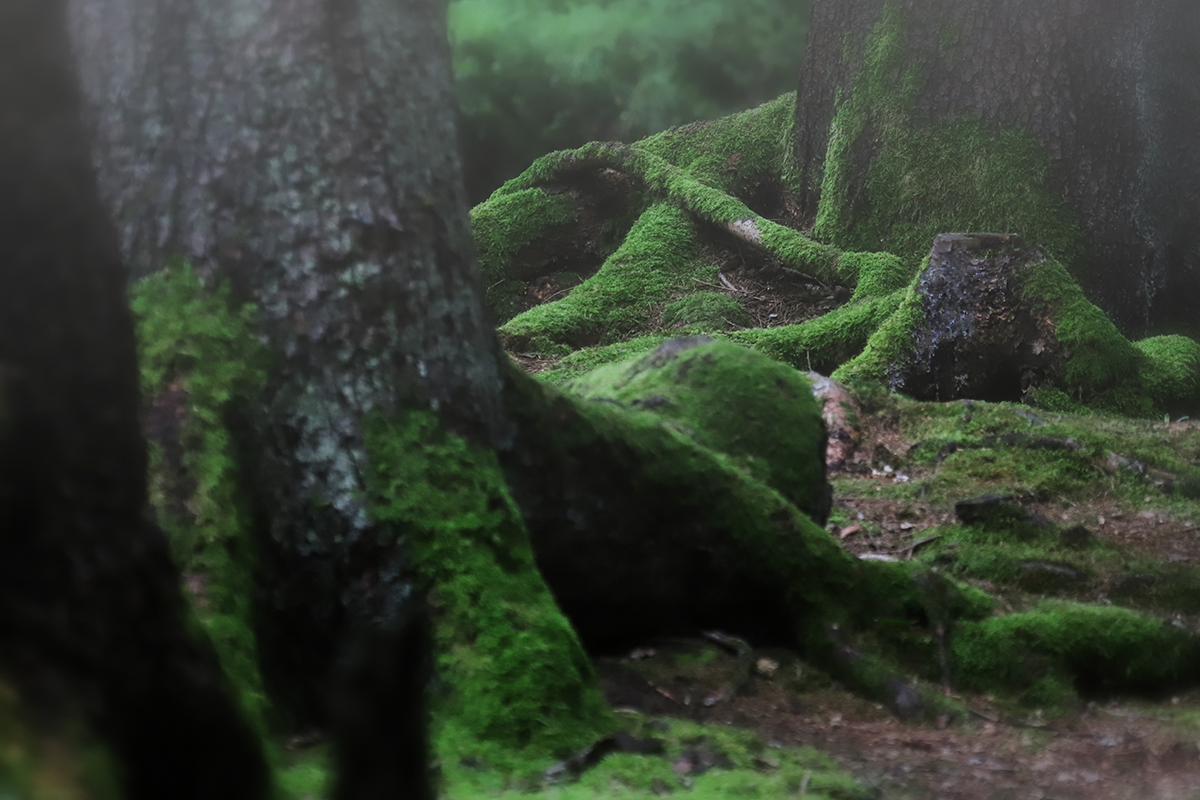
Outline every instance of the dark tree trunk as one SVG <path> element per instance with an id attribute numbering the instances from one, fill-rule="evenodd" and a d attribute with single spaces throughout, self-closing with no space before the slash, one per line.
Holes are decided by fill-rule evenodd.
<path id="1" fill-rule="evenodd" d="M 259 633 L 265 678 L 300 719 L 318 718 L 335 648 L 346 617 L 386 618 L 406 603 L 412 591 L 394 533 L 372 523 L 364 509 L 366 455 L 359 421 L 370 412 L 430 406 L 456 431 L 494 443 L 505 436 L 499 403 L 498 346 L 478 301 L 454 132 L 454 107 L 442 1 L 436 0 L 216 0 L 73 0 L 74 30 L 95 136 L 101 191 L 118 223 L 122 246 L 137 275 L 157 270 L 171 257 L 183 256 L 208 276 L 229 276 L 242 297 L 258 304 L 270 344 L 281 356 L 260 406 L 249 413 L 250 465 L 266 526 L 260 564 L 269 592 Z"/>
<path id="2" fill-rule="evenodd" d="M 1010 230 L 1067 258 L 1088 293 L 1128 333 L 1180 328 L 1195 331 L 1194 303 L 1200 288 L 1200 154 L 1195 132 L 1200 126 L 1200 6 L 1189 0 L 1092 0 L 819 0 L 815 5 L 797 104 L 795 149 L 802 209 L 817 222 L 816 232 L 849 249 L 895 248 L 900 235 L 877 217 L 887 214 L 918 218 L 933 232 L 996 229 L 1018 222 L 1025 230 Z M 1032 137 L 1046 163 L 1015 179 L 1010 207 L 968 203 L 938 210 L 935 197 L 945 191 L 936 178 L 920 186 L 922 150 L 955 151 L 936 135 L 902 139 L 913 151 L 894 159 L 898 127 L 913 132 L 944 130 L 963 121 L 978 121 L 992 137 Z M 987 193 L 995 173 L 972 174 L 975 159 L 992 159 L 1009 139 L 1000 138 L 967 151 L 970 156 L 939 171 L 948 182 L 978 180 L 978 192 Z M 1076 234 L 1052 221 L 1054 198 L 1062 198 Z M 1032 221 L 1020 203 L 1044 194 L 1047 211 Z"/>
<path id="3" fill-rule="evenodd" d="M 0 5 L 0 235 L 5 249 L 0 268 L 0 667 L 36 721 L 62 732 L 81 718 L 110 746 L 125 777 L 128 798 L 254 798 L 267 796 L 266 770 L 257 741 L 234 707 L 212 653 L 186 634 L 178 572 L 169 561 L 163 535 L 145 520 L 145 447 L 138 425 L 138 380 L 133 333 L 116 239 L 98 196 L 83 128 L 61 1 L 9 0 Z"/>

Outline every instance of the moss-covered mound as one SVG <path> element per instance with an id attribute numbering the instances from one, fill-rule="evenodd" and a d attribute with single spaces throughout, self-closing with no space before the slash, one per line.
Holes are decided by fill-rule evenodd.
<path id="1" fill-rule="evenodd" d="M 731 343 L 702 338 L 672 339 L 647 355 L 600 368 L 564 384 L 565 391 L 592 400 L 615 402 L 630 413 L 668 421 L 702 445 L 732 457 L 734 461 L 822 525 L 829 513 L 830 490 L 825 478 L 825 426 L 807 379 L 791 367 Z"/>
<path id="2" fill-rule="evenodd" d="M 838 112 L 826 159 L 819 212 L 814 220 L 798 217 L 792 143 L 794 95 L 721 120 L 673 129 L 633 144 L 597 143 L 543 157 L 472 211 L 491 303 L 508 350 L 571 373 L 651 348 L 667 336 L 708 334 L 726 337 L 802 369 L 853 377 L 884 378 L 920 320 L 915 290 L 936 234 L 957 230 L 1007 230 L 1046 250 L 1046 264 L 1023 280 L 1024 295 L 1054 318 L 1057 341 L 1072 354 L 1069 364 L 1021 387 L 1034 403 L 1065 408 L 1089 407 L 1135 416 L 1188 413 L 1200 407 L 1196 364 L 1200 345 L 1181 336 L 1155 337 L 1136 347 L 1086 299 L 1069 270 L 1085 268 L 1077 225 L 1057 199 L 1042 190 L 1049 160 L 1036 143 L 1019 132 L 990 133 L 967 121 L 931 130 L 909 118 L 906 96 L 886 90 L 899 70 L 895 15 L 888 13 L 872 36 L 863 76 Z M 852 146 L 869 126 L 881 147 L 866 182 L 870 199 L 845 197 Z"/>

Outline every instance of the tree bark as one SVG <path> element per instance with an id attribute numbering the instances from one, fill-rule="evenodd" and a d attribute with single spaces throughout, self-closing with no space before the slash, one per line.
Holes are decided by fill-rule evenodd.
<path id="1" fill-rule="evenodd" d="M 133 333 L 117 242 L 95 187 L 60 1 L 13 0 L 0 5 L 0 232 L 6 250 L 0 269 L 0 644 L 6 680 L 12 680 L 33 720 L 61 735 L 80 719 L 112 749 L 129 798 L 260 798 L 269 792 L 260 745 L 236 710 L 212 653 L 186 633 L 178 571 L 170 564 L 162 534 L 144 520 L 146 458 L 138 420 L 139 392 Z"/>
<path id="2" fill-rule="evenodd" d="M 371 412 L 415 406 L 435 409 L 450 427 L 473 438 L 499 443 L 506 435 L 499 402 L 498 347 L 479 303 L 457 154 L 443 3 L 432 0 L 221 0 L 213 2 L 138 0 L 73 0 L 73 27 L 96 145 L 100 185 L 135 274 L 146 274 L 181 256 L 209 276 L 229 276 L 238 295 L 258 303 L 268 339 L 280 359 L 260 405 L 248 415 L 249 460 L 265 528 L 260 565 L 270 592 L 259 628 L 265 678 L 300 718 L 318 718 L 335 647 L 346 617 L 386 618 L 409 601 L 410 578 L 393 533 L 371 522 L 364 506 L 366 457 L 359 420 Z"/>
<path id="3" fill-rule="evenodd" d="M 866 250 L 854 236 L 873 230 L 872 215 L 898 212 L 915 216 L 941 186 L 918 186 L 904 208 L 889 208 L 872 170 L 894 142 L 888 135 L 898 112 L 906 129 L 945 128 L 965 119 L 979 121 L 993 136 L 1007 132 L 1033 138 L 1048 163 L 1026 189 L 1062 199 L 1079 229 L 1071 266 L 1090 296 L 1129 334 L 1168 329 L 1197 330 L 1191 304 L 1200 286 L 1200 231 L 1193 222 L 1200 213 L 1200 152 L 1193 135 L 1200 121 L 1200 49 L 1193 34 L 1200 26 L 1200 7 L 1186 0 L 1149 0 L 1143 3 L 1010 0 L 824 0 L 816 3 L 797 101 L 795 147 L 801 209 L 812 220 L 826 204 L 839 205 L 844 224 L 825 231 L 841 248 Z M 958 209 L 930 222 L 937 232 L 996 229 L 1017 216 Z M 894 58 L 881 65 L 881 36 L 898 36 Z M 849 129 L 841 112 L 862 103 L 860 126 Z M 913 179 L 917 172 L 902 167 L 886 182 L 893 186 Z M 869 96 L 872 82 L 892 99 L 881 103 Z M 1008 230 L 1040 245 L 1034 230 Z M 970 173 L 973 164 L 960 162 L 947 171 Z M 835 170 L 844 170 L 845 181 L 831 180 Z"/>

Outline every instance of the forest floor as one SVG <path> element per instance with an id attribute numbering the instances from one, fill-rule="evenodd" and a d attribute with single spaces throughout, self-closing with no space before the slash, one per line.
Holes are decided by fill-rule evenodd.
<path id="1" fill-rule="evenodd" d="M 617 709 L 633 709 L 669 724 L 672 718 L 738 726 L 754 731 L 770 747 L 810 746 L 832 757 L 840 767 L 884 798 L 904 800 L 1021 800 L 1033 799 L 1144 800 L 1200 797 L 1200 693 L 1192 692 L 1157 703 L 1127 699 L 1091 702 L 1045 716 L 1035 708 L 1015 716 L 983 697 L 962 697 L 977 716 L 970 723 L 943 727 L 900 723 L 884 709 L 845 692 L 786 651 L 755 653 L 779 666 L 771 679 L 759 674 L 735 696 L 714 702 L 734 680 L 735 658 L 701 641 L 665 643 L 638 651 L 639 658 L 600 662 L 604 690 Z"/>
<path id="2" fill-rule="evenodd" d="M 918 403 L 888 396 L 859 411 L 858 445 L 842 471 L 832 475 L 836 505 L 828 528 L 851 553 L 879 558 L 922 558 L 995 595 L 1003 608 L 1026 609 L 1048 597 L 1129 605 L 1195 630 L 1199 627 L 1194 590 L 1171 594 L 1156 590 L 1165 584 L 1200 586 L 1193 565 L 1200 565 L 1199 505 L 1182 495 L 1179 471 L 1194 465 L 1200 429 L 1190 422 L 1156 423 L 1047 414 L 1008 404 Z M 757 733 L 769 747 L 812 746 L 883 798 L 944 800 L 1200 798 L 1200 690 L 1154 698 L 1097 696 L 1052 709 L 953 692 L 973 712 L 970 722 L 944 726 L 903 724 L 881 707 L 851 695 L 786 650 L 754 651 L 758 667 L 736 693 L 737 657 L 712 641 L 652 642 L 625 657 L 600 660 L 603 687 L 614 706 L 665 720 L 676 718 L 744 727 Z M 1048 530 L 1039 554 L 1021 542 L 1007 571 L 992 560 L 976 569 L 972 541 L 955 515 L 955 501 L 994 491 L 1014 499 Z M 1078 441 L 1078 448 L 1051 457 L 1028 438 L 1031 425 L 1040 442 Z M 1048 584 L 1026 564 L 1061 569 L 1063 582 Z M 1087 537 L 1084 552 L 1061 531 Z"/>

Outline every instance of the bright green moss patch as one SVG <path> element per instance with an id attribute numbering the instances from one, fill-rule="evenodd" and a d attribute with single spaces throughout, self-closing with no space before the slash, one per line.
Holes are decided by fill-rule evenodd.
<path id="1" fill-rule="evenodd" d="M 1174 335 L 1153 337 L 1138 342 L 1134 345 L 1144 358 L 1141 379 L 1143 388 L 1156 407 L 1165 411 L 1196 410 L 1200 405 L 1200 344 L 1187 337 Z"/>
<path id="2" fill-rule="evenodd" d="M 494 767 L 532 757 L 560 756 L 589 743 L 612 727 L 613 721 L 595 684 L 594 672 L 571 627 L 559 611 L 534 564 L 524 525 L 510 497 L 493 452 L 445 432 L 431 412 L 411 411 L 393 419 L 378 413 L 363 425 L 372 465 L 368 478 L 373 516 L 405 536 L 420 581 L 434 607 L 439 668 L 451 691 L 435 710 L 445 726 L 440 735 L 441 747 L 452 747 L 460 758 L 482 756 Z"/>
<path id="3" fill-rule="evenodd" d="M 894 314 L 904 296 L 904 292 L 895 292 L 884 297 L 850 302 L 820 317 L 795 325 L 753 329 L 731 333 L 729 339 L 751 347 L 801 370 L 813 370 L 826 375 L 858 354 L 880 324 Z"/>
<path id="4" fill-rule="evenodd" d="M 238 470 L 224 417 L 233 400 L 255 398 L 266 380 L 268 356 L 256 333 L 256 310 L 253 306 L 231 307 L 227 284 L 208 290 L 187 264 L 178 264 L 140 280 L 132 290 L 131 306 L 136 315 L 143 393 L 153 404 L 148 424 L 151 441 L 150 498 L 159 524 L 168 535 L 174 559 L 185 576 L 196 617 L 215 645 L 223 668 L 237 689 L 245 713 L 260 733 L 265 733 L 271 710 L 258 668 L 256 641 L 252 624 L 254 552 L 249 539 L 250 516 L 238 488 Z"/>
<path id="5" fill-rule="evenodd" d="M 791 158 L 792 148 L 790 136 L 796 97 L 792 91 L 756 108 L 714 121 L 674 128 L 647 138 L 638 143 L 638 147 L 663 159 L 673 165 L 685 169 L 699 180 L 733 194 L 749 185 L 766 180 L 775 180 L 786 171 Z"/>
<path id="6" fill-rule="evenodd" d="M 839 255 L 837 272 L 840 279 L 855 286 L 853 300 L 887 297 L 908 286 L 914 276 L 918 262 L 914 261 L 906 263 L 893 254 L 885 252 L 844 252 Z"/>
<path id="7" fill-rule="evenodd" d="M 956 675 L 965 687 L 976 688 L 1003 685 L 1017 691 L 1027 703 L 1057 703 L 1077 690 L 1092 694 L 1114 691 L 1163 691 L 1197 677 L 1200 653 L 1195 639 L 1158 619 L 1118 607 L 1047 601 L 1032 611 L 959 624 L 953 638 Z"/>
<path id="8" fill-rule="evenodd" d="M 751 318 L 740 302 L 726 295 L 714 292 L 699 292 L 684 297 L 670 303 L 664 309 L 662 323 L 664 328 L 684 329 L 682 333 L 709 333 L 736 328 L 744 328 L 751 325 Z"/>
<path id="9" fill-rule="evenodd" d="M 487 770 L 446 763 L 444 793 L 455 798 L 523 796 L 551 800 L 584 800 L 588 798 L 615 797 L 645 800 L 674 793 L 709 800 L 729 800 L 749 797 L 774 798 L 796 796 L 844 800 L 873 797 L 872 791 L 838 769 L 832 760 L 810 748 L 770 747 L 750 731 L 714 724 L 704 725 L 677 719 L 653 719 L 627 712 L 623 726 L 634 736 L 661 741 L 661 754 L 612 753 L 580 776 L 554 783 L 534 779 L 515 783 Z M 703 751 L 719 757 L 720 764 L 698 775 L 683 776 L 672 767 L 689 752 Z"/>
<path id="10" fill-rule="evenodd" d="M 860 354 L 837 368 L 831 375 L 835 380 L 845 383 L 862 380 L 885 381 L 891 367 L 905 358 L 912 348 L 912 332 L 921 322 L 923 315 L 920 297 L 911 286 L 901 295 L 894 312 L 878 325 L 870 335 Z"/>
<path id="11" fill-rule="evenodd" d="M 288 755 L 287 762 L 279 765 L 275 773 L 277 785 L 285 797 L 297 800 L 323 800 L 332 794 L 333 782 L 331 747 L 327 744 L 321 744 Z"/>
<path id="12" fill-rule="evenodd" d="M 1061 264 L 1053 259 L 1047 259 L 1030 268 L 1021 278 L 1023 295 L 1046 304 L 1056 324 L 1056 335 L 1059 341 L 1070 353 L 1063 389 L 1074 396 L 1085 400 L 1139 374 L 1142 360 L 1139 352 L 1116 328 L 1104 314 L 1086 298 L 1078 285 Z"/>
<path id="13" fill-rule="evenodd" d="M 564 385 L 566 391 L 588 399 L 614 401 L 630 413 L 668 421 L 694 438 L 701 445 L 728 455 L 755 477 L 774 488 L 798 508 L 822 520 L 827 512 L 828 497 L 823 459 L 824 425 L 808 381 L 797 371 L 767 357 L 728 342 L 680 339 L 669 342 L 647 355 L 597 369 Z"/>
<path id="14" fill-rule="evenodd" d="M 587 345 L 608 344 L 648 327 L 649 314 L 665 302 L 669 292 L 693 275 L 697 249 L 695 228 L 687 215 L 670 205 L 659 204 L 646 211 L 635 225 L 622 245 L 594 275 L 561 300 L 532 308 L 514 318 L 500 328 L 501 334 L 512 348 L 523 352 L 529 350 L 561 355 Z"/>
<path id="15" fill-rule="evenodd" d="M 497 197 L 494 201 L 479 205 L 472 213 L 474 237 L 479 256 L 479 269 L 486 291 L 485 300 L 500 324 L 516 314 L 512 296 L 523 289 L 522 276 L 529 267 L 514 258 L 522 249 L 542 238 L 550 236 L 554 228 L 575 222 L 579 214 L 571 196 L 549 194 L 539 188 L 530 188 L 516 193 Z"/>

